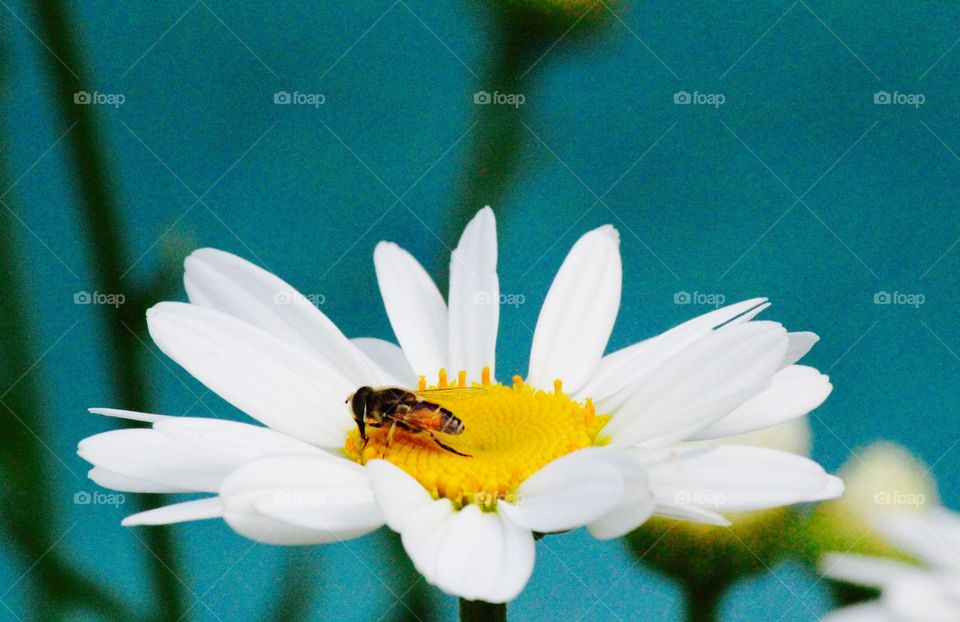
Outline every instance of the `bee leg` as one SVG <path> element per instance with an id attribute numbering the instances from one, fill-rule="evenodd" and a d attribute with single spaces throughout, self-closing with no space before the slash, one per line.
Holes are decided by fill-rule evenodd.
<path id="1" fill-rule="evenodd" d="M 432 433 L 430 433 L 431 439 L 440 447 L 445 450 L 460 456 L 467 457 L 472 457 L 471 455 L 463 453 L 447 445 L 442 442 Z"/>
<path id="2" fill-rule="evenodd" d="M 391 426 L 388 432 L 386 441 L 381 458 L 384 457 L 387 450 L 391 445 L 397 425 L 397 421 L 394 421 Z"/>

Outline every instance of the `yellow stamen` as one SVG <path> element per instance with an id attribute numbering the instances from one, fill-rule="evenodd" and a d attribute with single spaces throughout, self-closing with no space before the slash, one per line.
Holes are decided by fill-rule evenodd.
<path id="1" fill-rule="evenodd" d="M 560 379 L 555 379 L 554 382 L 554 393 L 559 396 L 563 396 L 562 385 L 562 380 Z"/>
<path id="2" fill-rule="evenodd" d="M 493 510 L 500 499 L 517 501 L 517 489 L 524 480 L 551 461 L 576 450 L 609 442 L 600 432 L 610 417 L 597 414 L 591 401 L 577 402 L 562 393 L 559 381 L 555 384 L 556 392 L 539 391 L 526 384 L 516 375 L 511 386 L 497 383 L 484 385 L 482 391 L 464 391 L 430 397 L 431 401 L 451 411 L 463 422 L 464 432 L 455 436 L 432 431 L 439 441 L 470 457 L 461 456 L 439 447 L 424 430 L 418 433 L 396 428 L 391 440 L 388 426 L 367 428 L 368 439 L 365 448 L 357 430 L 349 432 L 344 448 L 347 457 L 361 463 L 378 457 L 390 461 L 417 479 L 435 498 L 446 497 L 458 507 L 473 503 L 485 510 Z M 440 381 L 446 375 L 441 370 Z"/>
<path id="3" fill-rule="evenodd" d="M 483 366 L 481 373 L 481 385 L 485 387 L 489 385 L 491 381 L 491 372 L 489 366 Z"/>
<path id="4" fill-rule="evenodd" d="M 458 381 L 457 383 L 458 387 L 462 388 L 467 386 L 466 381 L 466 377 L 467 375 L 465 370 L 460 370 L 458 373 Z"/>
<path id="5" fill-rule="evenodd" d="M 438 388 L 443 389 L 448 388 L 448 382 L 447 373 L 445 368 L 440 368 L 438 376 Z"/>
<path id="6" fill-rule="evenodd" d="M 419 375 L 418 386 L 418 391 L 422 391 L 426 390 L 427 386 L 427 381 L 425 376 L 421 375 L 420 377 Z"/>

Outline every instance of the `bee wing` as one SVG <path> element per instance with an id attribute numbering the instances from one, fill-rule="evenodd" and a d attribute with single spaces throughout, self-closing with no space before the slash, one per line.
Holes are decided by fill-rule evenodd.
<path id="1" fill-rule="evenodd" d="M 452 387 L 443 389 L 429 389 L 422 391 L 416 391 L 416 395 L 425 401 L 442 400 L 446 401 L 471 399 L 482 395 L 489 390 L 483 387 Z"/>
<path id="2" fill-rule="evenodd" d="M 439 409 L 421 407 L 405 412 L 400 419 L 404 424 L 417 429 L 425 429 L 437 431 L 442 430 L 444 421 L 442 413 Z"/>

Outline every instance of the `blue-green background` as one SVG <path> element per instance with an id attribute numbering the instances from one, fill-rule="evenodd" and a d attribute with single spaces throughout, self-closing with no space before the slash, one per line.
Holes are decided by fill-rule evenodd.
<path id="1" fill-rule="evenodd" d="M 598 28 L 585 19 L 524 78 L 529 130 L 520 135 L 520 170 L 497 211 L 502 292 L 523 294 L 524 305 L 503 308 L 498 353 L 500 373 L 524 372 L 532 328 L 551 277 L 577 235 L 609 221 L 622 231 L 624 300 L 611 349 L 651 335 L 709 308 L 674 304 L 675 291 L 721 293 L 728 302 L 763 294 L 775 302 L 767 316 L 823 337 L 807 360 L 830 374 L 836 390 L 814 419 L 815 458 L 834 471 L 854 449 L 882 437 L 904 443 L 932 466 L 947 506 L 960 506 L 958 423 L 960 215 L 959 45 L 955 49 L 960 4 L 939 2 L 617 2 Z M 307 293 L 323 294 L 323 310 L 351 336 L 392 337 L 373 276 L 371 251 L 380 239 L 399 241 L 440 277 L 453 239 L 446 223 L 465 170 L 470 134 L 450 150 L 476 119 L 473 97 L 491 50 L 492 24 L 481 2 L 131 2 L 69 2 L 93 83 L 86 90 L 125 94 L 122 108 L 99 108 L 135 265 L 126 278 L 136 282 L 200 245 L 226 249 L 263 265 Z M 94 489 L 75 450 L 77 440 L 111 426 L 84 409 L 114 403 L 103 357 L 106 327 L 95 307 L 74 305 L 74 292 L 96 290 L 64 143 L 45 153 L 67 128 L 53 110 L 48 53 L 31 33 L 38 25 L 28 5 L 15 0 L 0 8 L 2 35 L 13 71 L 2 99 L 11 180 L 26 174 L 5 199 L 17 213 L 19 238 L 28 267 L 34 343 L 48 354 L 34 370 L 49 389 L 44 417 L 59 504 L 58 525 L 76 525 L 58 546 L 86 571 L 149 610 L 145 550 L 119 521 L 130 508 L 73 505 L 74 492 Z M 636 565 L 618 543 L 599 543 L 580 532 L 550 539 L 551 553 L 540 547 L 534 578 L 510 611 L 516 620 L 681 620 L 679 593 L 672 584 Z M 198 620 L 253 618 L 274 596 L 278 550 L 245 541 L 217 520 L 175 527 L 185 561 L 182 578 L 203 602 L 190 615 Z M 391 581 L 378 556 L 383 537 L 311 550 L 321 566 L 316 619 L 375 620 L 394 602 L 368 569 Z M 829 606 L 825 588 L 797 567 L 782 566 L 739 585 L 723 603 L 723 620 L 813 620 Z M 236 414 L 205 389 L 168 361 L 151 357 L 154 398 L 168 414 Z M 273 105 L 277 90 L 324 93 L 321 108 Z M 6 594 L 0 621 L 24 615 L 29 576 Z M 873 105 L 874 91 L 925 94 L 922 107 Z M 725 94 L 722 107 L 674 105 L 678 90 Z M 877 291 L 924 294 L 921 307 L 873 304 Z M 0 556 L 0 586 L 12 585 L 25 569 Z M 456 603 L 445 596 L 440 605 L 452 620 Z"/>

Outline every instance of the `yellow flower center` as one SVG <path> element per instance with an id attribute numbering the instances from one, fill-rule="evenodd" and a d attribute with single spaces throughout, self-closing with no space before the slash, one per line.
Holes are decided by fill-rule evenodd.
<path id="1" fill-rule="evenodd" d="M 440 371 L 438 384 L 428 388 L 423 377 L 417 392 L 420 398 L 447 409 L 463 423 L 463 431 L 456 435 L 433 432 L 435 439 L 466 456 L 458 455 L 439 446 L 425 430 L 414 432 L 395 427 L 391 436 L 389 421 L 380 427 L 366 426 L 366 445 L 355 428 L 349 433 L 344 448 L 347 457 L 361 464 L 372 459 L 386 459 L 413 476 L 436 498 L 447 497 L 458 507 L 474 502 L 486 509 L 493 509 L 499 499 L 514 500 L 518 486 L 531 475 L 550 462 L 573 451 L 607 442 L 599 433 L 610 417 L 605 415 L 597 415 L 591 402 L 576 402 L 563 393 L 561 382 L 556 380 L 554 392 L 539 391 L 525 384 L 519 376 L 514 377 L 512 387 L 490 382 L 488 369 L 484 369 L 482 382 L 465 391 L 456 390 L 467 386 L 463 371 L 452 386 L 448 386 L 445 371 Z"/>

